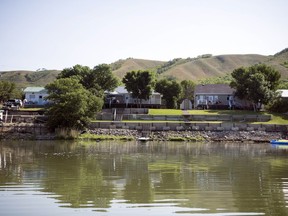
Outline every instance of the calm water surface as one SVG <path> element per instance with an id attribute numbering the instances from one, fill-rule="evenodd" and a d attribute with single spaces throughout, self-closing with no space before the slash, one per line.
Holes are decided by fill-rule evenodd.
<path id="1" fill-rule="evenodd" d="M 21 142 L 1 141 L 0 146 L 0 216 L 24 215 L 31 216 L 59 215 L 63 216 L 84 215 L 197 215 L 205 216 L 210 215 L 266 215 L 277 216 L 288 215 L 287 207 L 288 197 L 288 175 L 287 160 L 288 150 L 273 147 L 268 144 L 250 144 L 240 143 L 236 144 L 202 143 L 155 143 L 151 142 L 144 145 L 133 142 L 67 142 L 45 141 Z"/>

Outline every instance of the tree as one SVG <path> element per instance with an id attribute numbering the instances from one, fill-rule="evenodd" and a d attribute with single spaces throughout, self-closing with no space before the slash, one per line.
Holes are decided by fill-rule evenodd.
<path id="1" fill-rule="evenodd" d="M 275 92 L 279 83 L 281 76 L 279 72 L 270 67 L 263 64 L 256 65 L 246 68 L 242 67 L 234 70 L 231 75 L 232 75 L 232 80 L 230 84 L 232 88 L 236 89 L 235 95 L 241 99 L 247 99 L 253 103 L 254 110 L 256 110 L 257 104 L 267 104 L 274 98 L 276 94 Z"/>
<path id="2" fill-rule="evenodd" d="M 154 73 L 148 71 L 144 71 L 138 70 L 140 71 L 133 71 L 126 73 L 126 74 L 122 80 L 122 81 L 125 85 L 127 91 L 132 93 L 132 97 L 139 99 L 140 99 L 140 104 L 142 104 L 142 100 L 148 100 L 150 96 L 152 93 L 155 83 L 155 77 Z"/>
<path id="3" fill-rule="evenodd" d="M 88 66 L 84 66 L 77 64 L 79 65 L 76 65 L 71 68 L 66 68 L 62 70 L 60 74 L 58 74 L 57 79 L 66 78 L 70 78 L 72 77 L 79 80 L 79 82 L 83 82 L 83 78 L 92 71 L 91 70 Z"/>
<path id="4" fill-rule="evenodd" d="M 267 106 L 266 109 L 272 112 L 285 113 L 287 113 L 288 111 L 288 100 L 286 98 L 282 98 L 279 94 L 279 96 L 274 98 L 273 99 Z"/>
<path id="5" fill-rule="evenodd" d="M 108 90 L 112 90 L 118 86 L 118 79 L 113 75 L 109 66 L 105 64 L 94 66 L 93 70 L 86 66 L 76 65 L 71 68 L 67 68 L 62 71 L 54 82 L 46 86 L 49 96 L 46 98 L 51 102 L 51 106 L 47 107 L 48 121 L 47 125 L 52 130 L 58 127 L 61 128 L 74 129 L 79 130 L 85 128 L 89 122 L 91 118 L 95 117 L 96 113 L 100 111 L 103 105 L 103 101 L 104 91 Z"/>
<path id="6" fill-rule="evenodd" d="M 113 74 L 111 68 L 106 64 L 101 64 L 95 67 L 88 73 L 84 75 L 82 83 L 88 90 L 99 92 L 100 91 L 112 91 L 118 86 L 119 82 L 118 78 Z"/>
<path id="7" fill-rule="evenodd" d="M 0 101 L 3 102 L 9 99 L 14 98 L 22 98 L 22 92 L 16 88 L 16 84 L 12 82 L 8 81 L 0 81 Z"/>
<path id="8" fill-rule="evenodd" d="M 103 103 L 102 99 L 94 95 L 80 84 L 78 79 L 74 77 L 64 78 L 57 79 L 52 83 L 49 84 L 45 87 L 48 91 L 49 96 L 46 98 L 53 104 L 47 108 L 48 120 L 47 125 L 51 130 L 55 130 L 57 128 L 66 128 L 70 129 L 81 130 L 85 128 L 88 124 L 91 118 L 95 117 L 96 113 L 101 110 Z"/>
<path id="9" fill-rule="evenodd" d="M 186 99 L 188 99 L 192 101 L 194 100 L 194 91 L 196 84 L 191 80 L 183 80 L 183 82 L 182 80 L 180 84 L 181 86 L 181 94 L 180 98 L 181 100 Z"/>
<path id="10" fill-rule="evenodd" d="M 91 70 L 90 68 L 86 66 L 76 65 L 71 68 L 67 68 L 62 71 L 58 76 L 57 79 L 63 78 L 67 78 L 72 77 L 78 80 L 80 84 L 81 84 L 85 87 L 84 88 L 90 91 L 94 94 L 100 97 L 104 96 L 104 91 L 111 91 L 115 89 L 118 85 L 119 81 L 117 77 L 113 74 L 108 64 L 101 64 L 97 66 L 96 66 Z"/>
<path id="11" fill-rule="evenodd" d="M 163 99 L 166 101 L 166 107 L 169 108 L 177 108 L 177 100 L 179 99 L 181 92 L 181 86 L 178 82 L 174 80 L 163 79 L 156 82 L 155 91 L 156 91 L 162 94 Z"/>
<path id="12" fill-rule="evenodd" d="M 282 79 L 279 84 L 278 89 L 288 89 L 288 79 Z"/>

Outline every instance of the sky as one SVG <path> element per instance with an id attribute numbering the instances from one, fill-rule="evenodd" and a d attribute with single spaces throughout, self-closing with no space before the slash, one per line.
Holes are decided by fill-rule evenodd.
<path id="1" fill-rule="evenodd" d="M 177 58 L 192 58 L 204 54 L 220 55 L 225 54 L 251 54 L 272 55 L 288 47 L 288 27 L 287 23 L 288 17 L 288 0 L 282 0 L 140 0 L 0 0 L 0 71 L 17 70 L 36 70 L 40 68 L 61 70 L 78 64 L 91 67 L 104 63 L 110 64 L 120 59 L 130 58 L 167 61 Z"/>

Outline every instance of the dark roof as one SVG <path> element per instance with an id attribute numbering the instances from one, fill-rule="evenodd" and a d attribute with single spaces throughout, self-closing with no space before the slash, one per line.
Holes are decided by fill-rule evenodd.
<path id="1" fill-rule="evenodd" d="M 197 85 L 195 88 L 195 95 L 204 94 L 222 94 L 232 95 L 235 90 L 231 88 L 228 84 L 207 84 L 203 85 Z"/>

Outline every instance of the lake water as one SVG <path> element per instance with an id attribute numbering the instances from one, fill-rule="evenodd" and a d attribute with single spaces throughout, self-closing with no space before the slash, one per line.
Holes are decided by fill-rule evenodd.
<path id="1" fill-rule="evenodd" d="M 139 216 L 156 215 L 210 215 L 224 216 L 261 215 L 281 216 L 288 215 L 288 173 L 287 160 L 288 150 L 273 147 L 269 144 L 221 143 L 199 143 L 149 142 L 145 144 L 141 144 L 134 142 L 114 142 L 30 141 L 1 141 L 0 146 L 0 216 L 34 216 L 59 215 L 64 216 L 85 215 L 135 215 Z"/>

